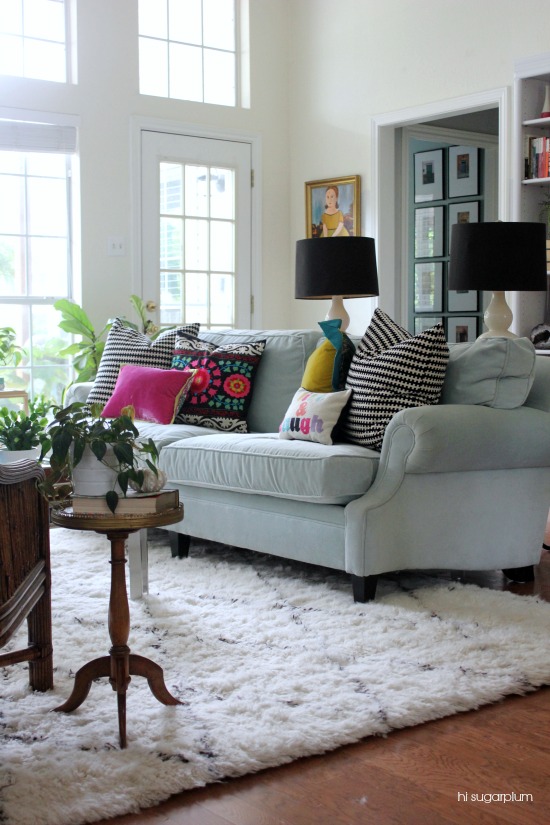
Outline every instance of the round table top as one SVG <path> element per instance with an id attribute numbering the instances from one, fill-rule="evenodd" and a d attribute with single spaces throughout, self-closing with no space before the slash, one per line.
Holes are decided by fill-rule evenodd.
<path id="1" fill-rule="evenodd" d="M 52 510 L 51 517 L 52 522 L 58 526 L 71 529 L 82 530 L 89 530 L 99 532 L 134 532 L 141 529 L 167 526 L 181 521 L 183 517 L 183 503 L 177 507 L 157 513 L 142 514 L 118 515 L 114 514 L 109 516 L 104 515 L 74 514 L 71 506 L 61 510 Z"/>

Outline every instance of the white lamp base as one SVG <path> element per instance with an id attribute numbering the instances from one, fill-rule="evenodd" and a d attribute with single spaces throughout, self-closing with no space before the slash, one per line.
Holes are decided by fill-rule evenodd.
<path id="1" fill-rule="evenodd" d="M 504 291 L 493 291 L 492 298 L 488 307 L 484 315 L 484 322 L 489 330 L 478 337 L 482 339 L 494 337 L 517 338 L 518 336 L 510 331 L 509 327 L 513 319 L 513 314 L 509 306 L 506 301 Z"/>
<path id="2" fill-rule="evenodd" d="M 325 318 L 325 320 L 340 319 L 342 321 L 340 329 L 343 333 L 348 328 L 350 321 L 350 317 L 345 308 L 343 302 L 343 296 L 332 296 L 332 302 Z"/>

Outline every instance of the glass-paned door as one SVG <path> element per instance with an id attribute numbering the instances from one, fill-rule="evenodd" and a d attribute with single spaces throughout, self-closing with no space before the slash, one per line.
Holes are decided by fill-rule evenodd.
<path id="1" fill-rule="evenodd" d="M 248 143 L 144 131 L 142 137 L 142 296 L 158 305 L 157 323 L 164 325 L 199 322 L 204 329 L 250 326 L 251 308 L 251 147 Z"/>

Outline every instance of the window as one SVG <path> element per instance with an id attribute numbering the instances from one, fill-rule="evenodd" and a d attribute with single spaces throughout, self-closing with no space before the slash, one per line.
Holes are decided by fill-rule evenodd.
<path id="1" fill-rule="evenodd" d="M 57 299 L 72 296 L 72 197 L 74 154 L 76 150 L 76 129 L 72 126 L 0 120 L 0 327 L 10 326 L 15 330 L 18 344 L 26 349 L 26 356 L 18 368 L 0 367 L 0 375 L 9 389 L 28 389 L 32 398 L 40 393 L 60 402 L 63 389 L 70 380 L 71 367 L 66 359 L 59 357 L 58 352 L 70 343 L 70 338 L 58 328 L 60 317 L 53 305 Z"/>
<path id="2" fill-rule="evenodd" d="M 139 37 L 140 93 L 150 95 L 229 106 L 237 106 L 237 0 L 139 0 Z"/>
<path id="3" fill-rule="evenodd" d="M 54 81 L 64 83 L 71 78 L 71 51 L 68 47 L 70 27 L 70 0 L 2 0 L 0 18 L 0 74 L 21 77 Z"/>
<path id="4" fill-rule="evenodd" d="M 234 326 L 235 237 L 234 190 L 234 170 L 188 164 L 160 163 L 160 324 L 177 323 L 182 315 L 186 323 L 191 318 L 209 328 Z"/>

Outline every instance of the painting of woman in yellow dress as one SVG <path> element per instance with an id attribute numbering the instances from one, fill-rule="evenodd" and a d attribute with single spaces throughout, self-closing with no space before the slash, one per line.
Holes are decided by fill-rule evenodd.
<path id="1" fill-rule="evenodd" d="M 348 237 L 360 234 L 360 179 L 358 175 L 346 178 L 335 178 L 326 180 L 312 181 L 306 183 L 306 237 L 315 238 Z"/>
<path id="2" fill-rule="evenodd" d="M 322 238 L 341 236 L 349 236 L 349 233 L 344 224 L 344 214 L 339 208 L 338 198 L 339 192 L 337 185 L 327 187 L 325 195 L 325 210 L 321 216 L 322 230 Z"/>

